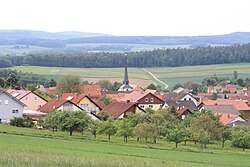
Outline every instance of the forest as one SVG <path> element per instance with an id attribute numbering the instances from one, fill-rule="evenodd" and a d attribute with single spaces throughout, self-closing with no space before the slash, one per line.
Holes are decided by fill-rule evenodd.
<path id="1" fill-rule="evenodd" d="M 206 47 L 200 47 L 193 49 L 182 48 L 174 49 L 158 49 L 151 51 L 131 52 L 127 52 L 126 57 L 124 53 L 111 53 L 105 52 L 91 53 L 67 54 L 32 54 L 25 56 L 0 56 L 0 68 L 25 65 L 34 66 L 64 67 L 71 67 L 94 68 L 106 68 L 123 67 L 124 65 L 125 59 L 127 59 L 129 67 L 136 67 L 140 68 L 147 67 L 169 67 L 188 66 L 201 65 L 220 64 L 241 63 L 245 63 L 250 62 L 250 44 L 236 44 L 238 45 L 226 46 L 214 47 L 210 46 Z"/>

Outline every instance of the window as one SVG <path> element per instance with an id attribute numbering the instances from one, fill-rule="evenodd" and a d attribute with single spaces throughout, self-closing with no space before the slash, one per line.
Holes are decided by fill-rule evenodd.
<path id="1" fill-rule="evenodd" d="M 18 110 L 12 110 L 12 113 L 18 114 Z"/>
<path id="2" fill-rule="evenodd" d="M 38 97 L 36 95 L 34 98 L 34 101 L 37 101 L 38 99 Z"/>
<path id="3" fill-rule="evenodd" d="M 85 110 L 88 110 L 88 104 L 81 104 L 81 108 Z"/>
<path id="4" fill-rule="evenodd" d="M 144 105 L 140 105 L 141 108 L 144 108 Z"/>
<path id="5" fill-rule="evenodd" d="M 188 99 L 191 101 L 191 98 Z"/>
<path id="6" fill-rule="evenodd" d="M 150 98 L 150 102 L 154 102 L 154 98 Z"/>
<path id="7" fill-rule="evenodd" d="M 150 100 L 147 98 L 146 97 L 145 102 L 148 102 Z"/>
<path id="8" fill-rule="evenodd" d="M 38 109 L 41 108 L 42 105 L 39 104 L 37 107 Z"/>
<path id="9" fill-rule="evenodd" d="M 5 100 L 5 104 L 8 105 L 8 100 Z"/>
<path id="10" fill-rule="evenodd" d="M 186 101 L 186 98 L 184 98 L 184 101 Z"/>
<path id="11" fill-rule="evenodd" d="M 153 105 L 149 105 L 149 108 L 153 108 Z"/>
<path id="12" fill-rule="evenodd" d="M 2 104 L 2 100 L 0 100 L 0 106 Z"/>
<path id="13" fill-rule="evenodd" d="M 28 101 L 29 101 L 29 97 L 25 97 L 25 100 Z"/>

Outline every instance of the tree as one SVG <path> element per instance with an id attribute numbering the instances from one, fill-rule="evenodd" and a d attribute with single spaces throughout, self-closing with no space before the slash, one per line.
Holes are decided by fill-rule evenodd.
<path id="1" fill-rule="evenodd" d="M 175 90 L 183 86 L 181 85 L 183 84 L 177 84 L 175 85 L 174 85 L 172 90 Z"/>
<path id="2" fill-rule="evenodd" d="M 244 80 L 242 78 L 239 78 L 239 80 L 238 78 L 236 82 L 239 86 L 244 87 L 245 85 Z"/>
<path id="3" fill-rule="evenodd" d="M 17 74 L 11 73 L 7 79 L 6 80 L 6 86 L 8 86 L 12 88 L 12 89 L 16 89 L 20 88 L 19 79 L 16 75 Z"/>
<path id="4" fill-rule="evenodd" d="M 112 91 L 118 91 L 122 84 L 123 83 L 114 82 L 112 86 Z"/>
<path id="5" fill-rule="evenodd" d="M 153 84 L 152 83 L 146 87 L 146 89 L 157 90 L 157 87 Z"/>
<path id="6" fill-rule="evenodd" d="M 100 134 L 104 134 L 108 136 L 108 140 L 110 140 L 110 137 L 115 134 L 117 130 L 114 119 L 110 118 L 106 121 L 101 123 L 99 127 L 98 128 L 98 133 Z"/>
<path id="7" fill-rule="evenodd" d="M 109 90 L 112 90 L 112 83 L 110 81 L 106 80 L 101 80 L 98 82 L 96 83 L 98 84 L 103 88 L 105 88 Z"/>
<path id="8" fill-rule="evenodd" d="M 57 84 L 57 82 L 53 79 L 52 78 L 49 82 L 49 86 L 51 87 L 55 87 Z"/>
<path id="9" fill-rule="evenodd" d="M 75 75 L 76 76 L 71 75 L 67 75 L 65 76 L 59 80 L 57 86 L 57 90 L 59 94 L 66 93 L 79 93 L 81 92 L 80 87 L 81 80 L 80 77 Z"/>
<path id="10" fill-rule="evenodd" d="M 219 117 L 215 116 L 208 111 L 204 111 L 206 110 L 203 111 L 194 115 L 194 119 L 191 123 L 190 130 L 191 136 L 195 141 L 199 141 L 200 142 L 202 147 L 204 146 L 206 147 L 207 140 L 215 140 L 219 139 L 220 135 L 220 129 L 222 126 L 222 125 L 219 120 Z"/>
<path id="11" fill-rule="evenodd" d="M 10 125 L 20 127 L 24 127 L 24 122 L 23 118 L 18 117 L 14 117 L 14 118 L 10 120 Z"/>
<path id="12" fill-rule="evenodd" d="M 33 91 L 37 90 L 37 88 L 35 84 L 27 84 L 27 89 L 31 91 Z"/>
<path id="13" fill-rule="evenodd" d="M 112 101 L 113 100 L 109 97 L 102 97 L 97 101 L 99 101 L 103 102 L 106 106 L 110 104 Z"/>
<path id="14" fill-rule="evenodd" d="M 231 134 L 231 129 L 230 129 L 227 127 L 222 127 L 221 129 L 220 140 L 222 144 L 222 148 L 224 148 L 224 143 L 227 141 L 225 140 L 230 140 L 231 138 L 232 132 Z"/>
<path id="15" fill-rule="evenodd" d="M 107 121 L 109 118 L 110 117 L 108 113 L 106 112 L 101 112 L 101 114 L 99 116 L 100 120 L 103 121 Z"/>
<path id="16" fill-rule="evenodd" d="M 129 137 L 133 135 L 133 130 L 132 125 L 130 121 L 128 119 L 124 118 L 124 119 L 118 122 L 117 129 L 118 129 L 117 131 L 117 135 L 120 136 L 124 137 L 124 142 L 128 143 L 127 142 L 128 138 Z"/>
<path id="17" fill-rule="evenodd" d="M 87 127 L 90 121 L 90 119 L 84 111 L 68 111 L 64 110 L 66 111 L 62 111 L 62 115 L 61 113 L 59 119 L 59 124 L 62 131 L 69 131 L 70 135 L 71 137 L 72 135 L 74 130 L 78 130 L 77 129 L 82 131 L 83 129 Z"/>
<path id="18" fill-rule="evenodd" d="M 211 97 L 209 99 L 213 100 L 217 100 L 218 96 L 218 94 L 217 93 L 213 93 Z"/>
<path id="19" fill-rule="evenodd" d="M 94 137 L 95 138 L 96 138 L 97 132 L 97 130 L 100 125 L 100 121 L 98 120 L 91 120 L 91 121 L 88 127 L 89 127 L 89 130 Z"/>
<path id="20" fill-rule="evenodd" d="M 0 88 L 4 88 L 5 86 L 5 80 L 2 78 L 0 78 Z"/>
<path id="21" fill-rule="evenodd" d="M 171 142 L 175 142 L 175 146 L 177 149 L 178 143 L 181 143 L 184 139 L 184 135 L 182 129 L 180 127 L 176 126 L 174 129 L 170 130 L 167 136 L 167 140 Z"/>
<path id="22" fill-rule="evenodd" d="M 234 71 L 234 80 L 237 80 L 238 78 L 238 72 L 236 71 Z"/>
<path id="23" fill-rule="evenodd" d="M 147 144 L 148 138 L 154 138 L 155 135 L 156 137 L 157 132 L 157 128 L 155 124 L 149 123 L 145 123 L 147 122 L 139 124 L 135 127 L 134 131 L 135 135 L 140 139 L 144 137 Z"/>
<path id="24" fill-rule="evenodd" d="M 242 148 L 243 150 L 244 151 L 246 151 L 244 150 L 249 148 L 250 148 L 250 129 L 246 127 L 236 127 L 233 129 L 232 136 L 232 145 L 236 147 Z"/>
<path id="25" fill-rule="evenodd" d="M 54 133 L 58 129 L 60 128 L 60 119 L 59 121 L 60 116 L 59 115 L 63 113 L 60 111 L 52 111 L 54 112 L 50 112 L 45 120 L 45 124 L 48 128 L 52 128 L 52 132 Z"/>

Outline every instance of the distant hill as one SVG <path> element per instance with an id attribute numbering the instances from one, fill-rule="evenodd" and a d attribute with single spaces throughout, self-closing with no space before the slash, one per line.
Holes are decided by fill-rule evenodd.
<path id="1" fill-rule="evenodd" d="M 164 45 L 189 45 L 192 47 L 202 46 L 213 45 L 228 45 L 237 44 L 250 43 L 250 32 L 236 32 L 238 33 L 233 33 L 224 35 L 204 36 L 113 36 L 99 37 L 95 37 L 76 39 L 72 39 L 66 40 L 66 43 L 75 43 L 73 44 L 80 43 L 112 43 L 133 44 L 143 44 Z"/>
<path id="2" fill-rule="evenodd" d="M 226 46 L 235 44 L 239 44 L 250 43 L 250 32 L 238 32 L 224 35 L 202 36 L 114 36 L 105 34 L 97 33 L 79 32 L 75 31 L 55 32 L 34 31 L 28 30 L 0 30 L 0 55 L 26 55 L 32 53 L 70 53 L 93 52 L 98 52 L 102 51 L 109 52 L 140 51 L 145 50 L 152 50 L 158 48 L 193 48 L 207 46 Z"/>
<path id="3" fill-rule="evenodd" d="M 77 38 L 94 37 L 105 36 L 109 36 L 109 35 L 98 33 L 79 32 L 75 31 L 56 32 L 52 33 L 54 32 L 35 31 L 29 30 L 0 30 L 0 39 L 16 40 L 25 39 L 46 39 L 61 40 Z"/>

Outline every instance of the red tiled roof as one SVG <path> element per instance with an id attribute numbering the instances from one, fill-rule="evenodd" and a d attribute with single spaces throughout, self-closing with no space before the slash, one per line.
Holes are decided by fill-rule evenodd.
<path id="1" fill-rule="evenodd" d="M 14 97 L 20 100 L 21 99 L 30 93 L 31 93 L 31 91 L 25 90 L 8 90 L 6 91 Z"/>
<path id="2" fill-rule="evenodd" d="M 183 115 L 187 110 L 190 114 L 192 112 L 186 108 L 180 108 L 182 109 L 176 110 L 176 114 L 179 115 Z"/>
<path id="3" fill-rule="evenodd" d="M 224 125 L 226 125 L 230 123 L 240 115 L 227 114 L 219 113 L 214 114 L 216 115 L 220 115 L 220 122 Z"/>
<path id="4" fill-rule="evenodd" d="M 206 100 L 208 101 L 203 101 L 203 104 L 206 105 L 233 105 L 236 109 L 240 111 L 241 110 L 250 110 L 250 107 L 245 103 L 241 101 L 225 100 Z"/>
<path id="5" fill-rule="evenodd" d="M 106 106 L 102 101 L 99 101 L 95 103 L 102 108 L 102 109 L 106 107 Z"/>
<path id="6" fill-rule="evenodd" d="M 100 85 L 84 85 L 80 86 L 81 91 L 84 93 L 89 95 L 90 96 L 101 96 L 102 94 L 102 89 Z"/>
<path id="7" fill-rule="evenodd" d="M 56 95 L 58 94 L 56 87 L 51 87 L 49 88 L 45 88 L 45 92 L 49 93 L 55 96 Z"/>
<path id="8" fill-rule="evenodd" d="M 106 97 L 108 97 L 116 101 L 122 101 L 120 100 L 126 96 L 126 94 L 124 93 L 120 93 L 116 94 L 106 94 Z"/>
<path id="9" fill-rule="evenodd" d="M 136 105 L 136 103 L 130 102 L 129 103 L 125 102 L 114 102 L 112 103 L 106 107 L 100 112 L 99 113 L 98 115 L 100 115 L 100 113 L 105 112 L 107 112 L 109 115 L 110 116 L 114 118 L 116 118 L 123 114 L 125 112 L 134 105 Z"/>

